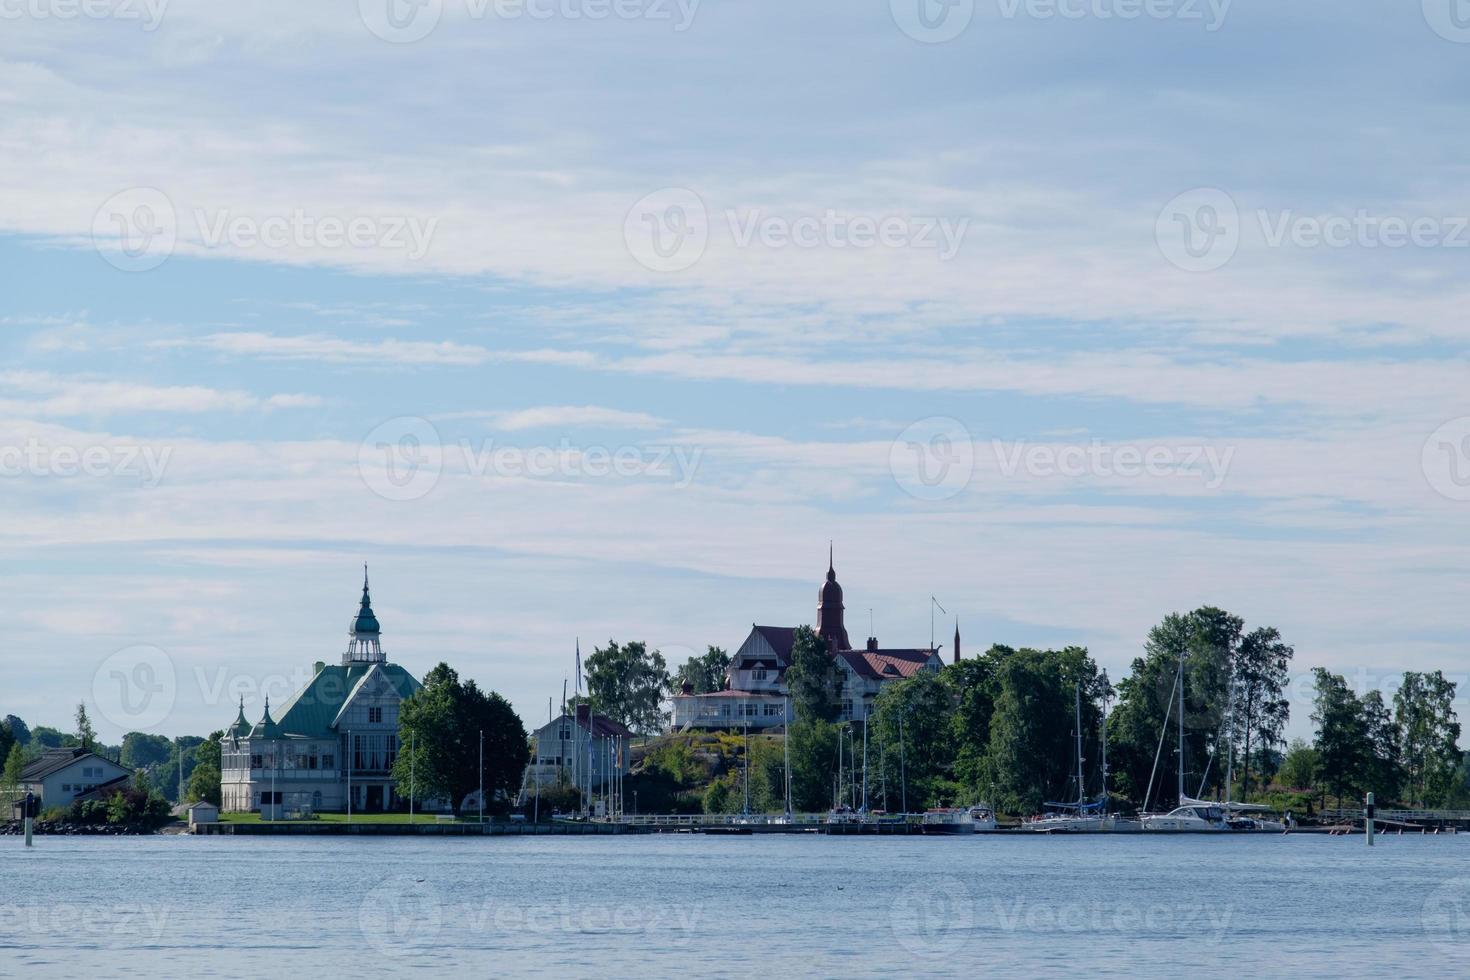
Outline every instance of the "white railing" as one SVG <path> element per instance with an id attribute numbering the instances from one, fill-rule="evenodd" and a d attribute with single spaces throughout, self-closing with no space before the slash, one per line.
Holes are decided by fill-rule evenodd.
<path id="1" fill-rule="evenodd" d="M 1426 810 L 1404 809 L 1375 809 L 1375 819 L 1387 821 L 1410 822 L 1470 822 L 1470 810 Z M 1320 811 L 1320 815 L 1323 819 L 1336 820 L 1358 820 L 1364 818 L 1365 812 L 1363 808 L 1328 808 Z"/>

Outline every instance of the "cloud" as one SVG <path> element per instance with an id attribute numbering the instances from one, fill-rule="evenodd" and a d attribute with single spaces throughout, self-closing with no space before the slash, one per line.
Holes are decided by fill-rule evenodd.
<path id="1" fill-rule="evenodd" d="M 647 413 L 628 411 L 600 406 L 586 405 L 582 406 L 543 406 L 505 411 L 481 413 L 483 417 L 499 430 L 510 432 L 539 429 L 607 428 L 643 430 L 661 428 L 667 424 L 666 420 Z"/>
<path id="2" fill-rule="evenodd" d="M 322 403 L 317 396 L 301 394 L 277 394 L 265 398 L 240 390 L 224 390 L 196 385 L 160 386 L 110 380 L 63 376 L 31 371 L 0 371 L 0 390 L 8 391 L 12 396 L 0 398 L 0 411 L 19 416 L 100 416 L 125 413 L 178 413 L 239 412 L 261 408 L 291 408 L 312 407 Z M 17 392 L 31 396 L 27 398 L 13 397 Z"/>

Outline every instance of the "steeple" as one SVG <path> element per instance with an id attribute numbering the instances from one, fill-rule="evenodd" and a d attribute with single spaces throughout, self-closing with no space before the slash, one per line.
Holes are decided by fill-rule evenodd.
<path id="1" fill-rule="evenodd" d="M 380 626 L 371 606 L 368 566 L 364 563 L 364 580 L 359 610 L 349 632 L 349 646 L 342 659 L 343 665 L 380 662 L 385 662 L 385 657 L 380 646 Z"/>
<path id="2" fill-rule="evenodd" d="M 239 709 L 236 720 L 230 729 L 230 733 L 235 737 L 240 738 L 247 737 L 250 735 L 252 727 L 245 717 L 243 705 L 243 694 L 240 699 Z"/>
<path id="3" fill-rule="evenodd" d="M 959 663 L 961 659 L 961 641 L 958 623 L 958 618 L 956 615 L 955 626 L 955 630 L 953 644 L 953 663 Z"/>
<path id="4" fill-rule="evenodd" d="M 819 602 L 817 612 L 817 633 L 826 640 L 830 651 L 850 650 L 851 646 L 843 621 L 843 591 L 836 579 L 832 545 L 829 540 L 829 568 L 827 572 L 825 582 L 819 590 Z"/>
<path id="5" fill-rule="evenodd" d="M 279 726 L 271 717 L 269 711 L 269 701 L 268 696 L 265 700 L 264 713 L 262 719 L 252 728 L 250 735 L 252 739 L 264 738 L 269 739 L 278 739 L 282 737 L 282 732 Z"/>

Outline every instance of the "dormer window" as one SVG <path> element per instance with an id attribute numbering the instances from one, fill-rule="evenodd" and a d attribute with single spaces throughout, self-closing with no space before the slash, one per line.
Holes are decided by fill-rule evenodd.
<path id="1" fill-rule="evenodd" d="M 368 708 L 368 722 L 374 724 L 382 723 L 383 718 L 383 710 L 381 706 L 372 706 Z"/>

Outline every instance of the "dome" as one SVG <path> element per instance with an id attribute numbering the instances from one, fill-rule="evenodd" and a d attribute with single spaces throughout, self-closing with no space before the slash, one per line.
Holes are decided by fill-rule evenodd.
<path id="1" fill-rule="evenodd" d="M 264 715 L 260 721 L 251 729 L 249 734 L 252 739 L 278 739 L 283 737 L 283 733 L 279 726 L 271 717 L 269 713 L 269 703 L 268 698 L 265 703 Z"/>
<path id="2" fill-rule="evenodd" d="M 369 588 L 365 565 L 365 573 L 363 589 L 359 612 L 353 622 L 350 632 L 355 635 L 361 635 L 374 636 L 380 634 L 380 626 L 371 606 Z"/>

